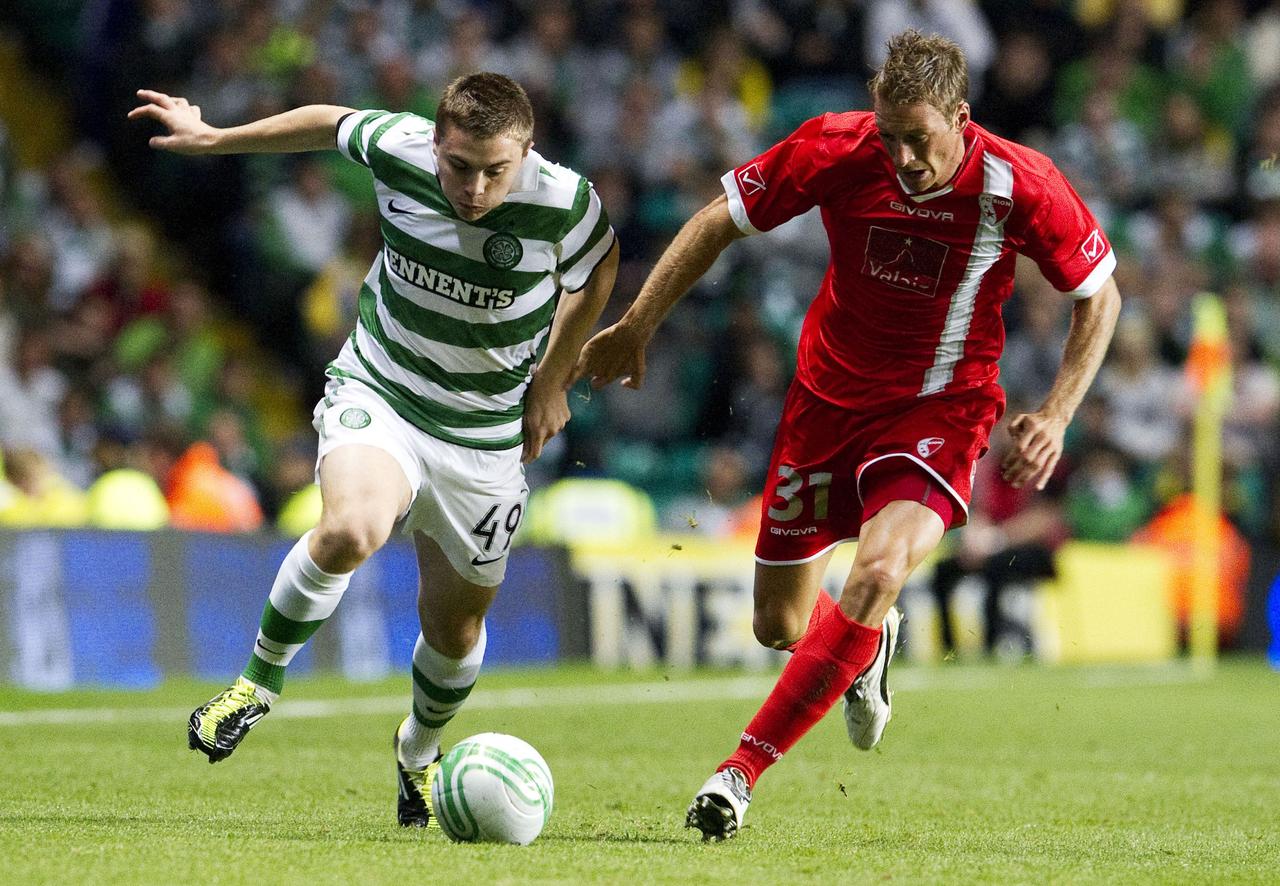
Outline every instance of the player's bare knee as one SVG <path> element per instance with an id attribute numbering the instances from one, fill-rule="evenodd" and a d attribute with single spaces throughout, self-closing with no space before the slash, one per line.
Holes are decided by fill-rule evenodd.
<path id="1" fill-rule="evenodd" d="M 422 626 L 424 639 L 435 651 L 448 658 L 461 659 L 471 652 L 479 640 L 483 619 L 466 618 L 452 621 L 434 619 Z"/>
<path id="2" fill-rule="evenodd" d="M 753 616 L 753 632 L 758 642 L 765 647 L 776 649 L 784 649 L 792 645 L 803 633 L 807 622 L 806 618 L 798 617 L 788 608 L 770 609 L 757 608 Z"/>
<path id="3" fill-rule="evenodd" d="M 896 598 L 898 592 L 908 577 L 909 571 L 904 558 L 885 556 L 855 565 L 846 594 L 851 591 L 862 598 Z"/>
<path id="4" fill-rule="evenodd" d="M 315 532 L 316 562 L 323 570 L 337 572 L 349 572 L 373 555 L 385 542 L 389 534 L 389 527 L 383 527 L 377 519 L 359 515 L 351 515 L 321 521 Z"/>

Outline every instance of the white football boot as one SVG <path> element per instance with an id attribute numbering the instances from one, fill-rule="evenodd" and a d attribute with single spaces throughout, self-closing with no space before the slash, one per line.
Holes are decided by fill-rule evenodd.
<path id="1" fill-rule="evenodd" d="M 751 800 L 751 791 L 742 772 L 733 766 L 713 774 L 697 794 L 687 810 L 685 826 L 698 828 L 702 833 L 704 841 L 712 840 L 719 841 L 734 837 L 741 826 L 744 815 Z"/>
<path id="2" fill-rule="evenodd" d="M 891 607 L 883 621 L 880 643 L 875 656 L 865 671 L 855 679 L 844 695 L 844 715 L 849 738 L 855 746 L 864 750 L 870 750 L 878 744 L 891 717 L 892 692 L 888 689 L 887 680 L 889 665 L 895 652 L 902 615 L 896 607 Z"/>

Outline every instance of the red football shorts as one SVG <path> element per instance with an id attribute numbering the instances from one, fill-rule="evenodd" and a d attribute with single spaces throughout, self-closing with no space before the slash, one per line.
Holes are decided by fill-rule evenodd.
<path id="1" fill-rule="evenodd" d="M 794 381 L 785 400 L 763 497 L 761 525 L 756 547 L 756 561 L 770 565 L 799 564 L 816 558 L 837 544 L 858 538 L 861 526 L 891 500 L 915 500 L 936 511 L 949 529 L 965 524 L 977 461 L 987 450 L 990 431 L 1004 410 L 1004 394 L 997 385 L 924 398 L 890 412 L 859 413 L 831 404 Z"/>

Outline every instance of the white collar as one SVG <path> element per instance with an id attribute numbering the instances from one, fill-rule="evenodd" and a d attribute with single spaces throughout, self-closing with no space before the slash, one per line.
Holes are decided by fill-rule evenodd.
<path id="1" fill-rule="evenodd" d="M 509 194 L 518 193 L 536 190 L 543 158 L 531 148 L 525 156 Z"/>

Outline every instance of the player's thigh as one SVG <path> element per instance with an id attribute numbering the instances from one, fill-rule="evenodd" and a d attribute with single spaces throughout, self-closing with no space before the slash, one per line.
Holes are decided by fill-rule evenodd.
<path id="1" fill-rule="evenodd" d="M 358 380 L 331 380 L 313 415 L 313 424 L 319 435 L 318 474 L 322 495 L 321 528 L 329 532 L 378 531 L 384 541 L 396 519 L 406 512 L 423 480 L 420 461 L 415 450 L 415 435 L 420 433 L 399 416 L 381 396 Z"/>
<path id="2" fill-rule="evenodd" d="M 433 649 L 451 658 L 462 658 L 473 648 L 478 638 L 483 620 L 498 591 L 498 587 L 477 584 L 460 575 L 437 542 L 421 532 L 413 532 L 419 567 L 418 612 L 424 638 Z"/>
<path id="3" fill-rule="evenodd" d="M 834 549 L 830 549 L 811 560 L 799 564 L 773 565 L 757 562 L 753 594 L 754 604 L 753 626 L 757 639 L 765 646 L 786 646 L 797 639 L 804 633 L 825 573 Z"/>
<path id="4" fill-rule="evenodd" d="M 319 471 L 322 499 L 322 524 L 357 522 L 368 523 L 385 528 L 388 534 L 397 517 L 406 511 L 413 497 L 413 490 L 399 461 L 385 450 L 370 445 L 348 444 L 332 449 L 321 458 Z"/>
<path id="5" fill-rule="evenodd" d="M 898 499 L 890 501 L 862 525 L 855 559 L 841 596 L 840 605 L 847 616 L 864 624 L 879 624 L 910 575 L 939 545 L 946 528 L 937 511 L 917 501 Z"/>

